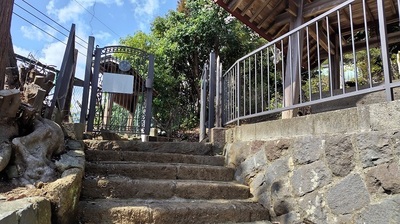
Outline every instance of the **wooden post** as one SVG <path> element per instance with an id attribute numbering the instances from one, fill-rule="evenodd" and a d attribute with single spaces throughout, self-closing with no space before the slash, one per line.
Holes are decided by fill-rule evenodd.
<path id="1" fill-rule="evenodd" d="M 303 45 L 303 41 L 304 33 L 305 32 L 301 31 L 292 35 L 290 41 L 290 47 L 288 47 L 286 64 L 285 77 L 285 94 L 284 103 L 285 107 L 293 105 L 298 103 L 300 92 L 300 84 L 299 75 L 301 72 L 299 69 L 299 63 L 301 63 L 298 58 L 302 59 Z M 303 24 L 303 0 L 299 0 L 296 18 L 292 17 L 290 21 L 290 29 L 292 30 L 299 26 Z M 297 110 L 290 110 L 282 112 L 282 119 L 286 119 L 291 118 L 296 116 Z M 297 38 L 299 38 L 299 42 Z"/>
<path id="2" fill-rule="evenodd" d="M 6 69 L 9 65 L 11 60 L 9 56 L 14 57 L 14 55 L 9 55 L 11 51 L 10 50 L 9 48 L 12 48 L 10 30 L 12 14 L 13 8 L 14 0 L 2 0 L 0 3 L 0 58 L 0 90 L 4 89 Z"/>

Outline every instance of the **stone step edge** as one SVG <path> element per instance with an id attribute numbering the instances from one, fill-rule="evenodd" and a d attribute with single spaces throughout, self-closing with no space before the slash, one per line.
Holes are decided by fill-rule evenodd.
<path id="1" fill-rule="evenodd" d="M 97 179 L 95 178 L 107 180 L 109 179 L 107 177 L 124 179 L 124 181 L 131 181 L 129 180 L 136 181 L 140 181 L 147 182 L 145 181 L 152 182 L 173 182 L 190 183 L 195 182 L 193 183 L 209 184 L 213 184 L 232 185 L 236 186 L 250 187 L 235 180 L 229 181 L 206 180 L 186 179 L 160 179 L 140 178 L 132 178 L 128 176 L 118 175 L 119 174 L 99 175 L 94 175 L 88 174 L 83 178 L 83 182 L 84 181 L 88 179 Z"/>
<path id="2" fill-rule="evenodd" d="M 155 155 L 158 160 L 164 156 L 168 159 L 175 157 L 174 160 L 182 160 L 182 162 L 175 162 L 175 163 L 192 164 L 198 164 L 218 166 L 225 166 L 225 157 L 221 155 L 210 156 L 208 155 L 195 155 L 176 153 L 161 153 L 153 152 L 131 151 L 118 151 L 114 152 L 107 150 L 86 150 L 87 154 L 86 155 L 86 161 L 91 162 L 96 162 L 107 161 L 102 159 L 103 158 L 98 159 L 95 155 L 88 155 L 94 152 L 99 154 L 99 157 L 115 153 L 118 159 L 112 160 L 107 160 L 110 161 L 124 161 L 141 162 L 139 161 L 148 162 L 146 161 L 153 162 L 157 161 L 149 161 L 152 159 L 146 160 L 147 159 L 140 160 L 140 156 L 148 156 Z M 138 156 L 138 159 L 136 160 L 129 159 L 129 156 Z M 196 162 L 190 161 L 186 162 L 183 162 L 185 159 L 190 160 L 199 160 Z M 211 162 L 201 161 L 202 159 L 205 160 L 209 159 L 212 160 Z M 156 162 L 159 163 L 170 163 L 168 162 Z"/>
<path id="3" fill-rule="evenodd" d="M 210 165 L 202 164 L 181 163 L 166 163 L 152 162 L 132 161 L 86 161 L 86 164 L 93 165 L 132 165 L 155 166 L 172 166 L 176 167 L 177 166 L 196 167 L 212 168 L 229 169 L 234 169 L 234 168 L 223 166 Z"/>
<path id="4" fill-rule="evenodd" d="M 140 204 L 142 203 L 152 205 L 158 204 L 173 203 L 177 203 L 179 206 L 179 203 L 192 203 L 215 204 L 229 204 L 229 202 L 235 203 L 254 204 L 258 204 L 253 198 L 241 199 L 188 199 L 176 197 L 172 197 L 174 198 L 164 199 L 120 199 L 116 198 L 108 199 L 96 199 L 88 200 L 84 199 L 79 201 L 82 202 L 94 204 L 98 203 L 121 204 L 131 204 L 135 203 Z M 260 203 L 259 205 L 263 207 Z"/>
<path id="5" fill-rule="evenodd" d="M 121 217 L 125 223 L 139 221 L 143 223 L 151 222 L 162 223 L 193 223 L 187 221 L 190 219 L 195 223 L 225 222 L 230 220 L 238 222 L 249 222 L 269 219 L 269 211 L 261 205 L 249 199 L 238 199 L 226 200 L 222 199 L 206 200 L 192 200 L 175 198 L 173 199 L 150 200 L 136 199 L 116 199 L 112 200 L 108 199 L 84 200 L 79 202 L 80 214 L 80 220 L 92 223 L 107 220 L 108 222 L 115 221 L 115 217 L 119 217 L 118 221 L 121 222 Z"/>

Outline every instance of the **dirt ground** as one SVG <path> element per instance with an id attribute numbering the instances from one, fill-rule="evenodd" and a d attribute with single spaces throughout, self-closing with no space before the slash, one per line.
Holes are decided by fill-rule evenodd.
<path id="1" fill-rule="evenodd" d="M 0 200 L 11 201 L 27 197 L 38 196 L 45 196 L 46 192 L 42 189 L 45 185 L 44 183 L 37 184 L 37 186 L 23 187 L 19 187 L 12 184 L 8 182 L 1 180 L 0 181 Z"/>

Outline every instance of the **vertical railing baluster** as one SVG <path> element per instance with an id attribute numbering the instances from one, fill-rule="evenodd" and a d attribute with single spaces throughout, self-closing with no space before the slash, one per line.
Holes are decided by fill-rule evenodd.
<path id="1" fill-rule="evenodd" d="M 370 88 L 371 88 L 373 83 L 372 79 L 371 68 L 370 52 L 369 43 L 369 38 L 368 25 L 366 8 L 366 4 L 365 0 L 362 1 L 363 5 L 363 11 L 364 27 L 365 37 L 366 47 L 367 61 L 367 65 L 369 81 Z"/>
<path id="2" fill-rule="evenodd" d="M 320 54 L 319 35 L 319 31 L 318 20 L 315 24 L 316 28 L 317 44 L 317 58 L 318 68 L 319 88 L 319 99 L 322 99 L 322 89 L 321 72 L 321 63 Z"/>
<path id="3" fill-rule="evenodd" d="M 352 46 L 353 60 L 354 68 L 355 86 L 357 92 L 358 90 L 358 80 L 357 67 L 356 50 L 355 45 L 354 30 L 353 17 L 352 8 L 352 4 L 349 4 L 349 10 L 350 22 L 351 34 Z"/>

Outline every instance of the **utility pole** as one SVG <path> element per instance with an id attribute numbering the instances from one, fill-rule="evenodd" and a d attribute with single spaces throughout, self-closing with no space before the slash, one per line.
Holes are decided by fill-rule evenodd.
<path id="1" fill-rule="evenodd" d="M 0 90 L 4 89 L 5 79 L 6 73 L 9 73 L 6 68 L 13 64 L 16 64 L 15 59 L 11 38 L 10 30 L 12 14 L 13 10 L 14 0 L 1 0 L 0 3 L 0 60 Z"/>

